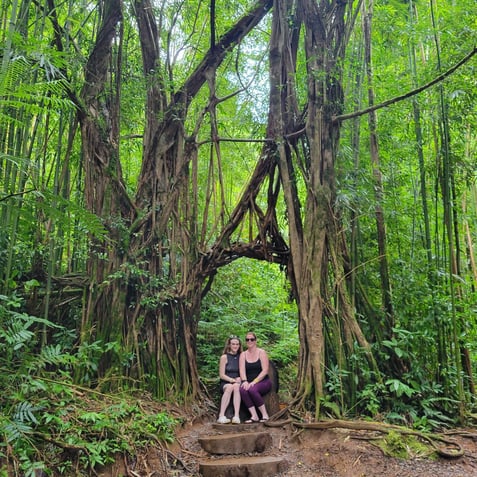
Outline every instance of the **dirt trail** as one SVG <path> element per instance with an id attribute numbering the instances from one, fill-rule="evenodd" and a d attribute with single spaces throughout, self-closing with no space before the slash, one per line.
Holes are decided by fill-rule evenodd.
<path id="1" fill-rule="evenodd" d="M 278 427 L 264 427 L 272 434 L 273 446 L 264 454 L 285 458 L 288 462 L 288 470 L 278 477 L 463 477 L 477 477 L 477 429 L 462 429 L 460 434 L 452 436 L 460 445 L 464 451 L 463 457 L 450 459 L 422 454 L 412 456 L 408 459 L 401 459 L 385 456 L 382 450 L 373 444 L 372 438 L 384 435 L 375 432 L 343 429 L 306 430 L 298 429 L 290 424 Z M 208 456 L 199 445 L 198 437 L 216 433 L 211 421 L 184 425 L 178 433 L 178 441 L 170 448 L 171 454 L 178 458 L 175 466 L 168 471 L 168 477 L 199 477 L 198 468 L 200 460 Z"/>

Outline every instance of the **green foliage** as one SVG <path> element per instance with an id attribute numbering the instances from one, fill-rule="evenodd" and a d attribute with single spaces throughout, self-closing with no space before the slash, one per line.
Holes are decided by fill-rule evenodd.
<path id="1" fill-rule="evenodd" d="M 16 55 L 6 64 L 7 66 L 0 70 L 0 97 L 2 97 L 2 106 L 0 110 L 0 122 L 15 118 L 9 117 L 5 113 L 17 110 L 25 110 L 32 115 L 44 112 L 49 109 L 66 110 L 74 110 L 74 103 L 66 97 L 68 92 L 68 83 L 50 56 L 56 52 L 50 49 L 48 56 L 45 52 L 31 51 L 27 53 L 28 57 L 23 54 Z M 33 75 L 37 75 L 35 83 L 30 83 Z M 57 60 L 61 59 L 61 54 L 56 53 Z M 39 80 L 44 77 L 44 81 Z"/>
<path id="2" fill-rule="evenodd" d="M 363 414 L 426 429 L 452 423 L 458 406 L 456 382 L 476 376 L 464 376 L 451 352 L 468 351 L 473 364 L 477 357 L 477 338 L 475 278 L 469 268 L 476 241 L 475 176 L 475 63 L 470 62 L 442 83 L 413 98 L 421 108 L 422 138 L 417 141 L 411 100 L 378 110 L 378 137 L 383 187 L 382 205 L 387 229 L 387 249 L 395 314 L 394 334 L 382 339 L 381 287 L 375 223 L 376 199 L 369 158 L 369 141 L 366 120 L 344 121 L 337 159 L 337 225 L 347 232 L 345 248 L 351 251 L 352 297 L 364 335 L 387 375 L 376 375 L 358 346 L 346 356 L 347 364 L 330 354 L 325 357 L 326 380 L 322 406 L 334 415 Z M 3 220 L 0 235 L 0 288 L 29 294 L 45 293 L 45 281 L 65 272 L 85 273 L 92 237 L 109 242 L 122 257 L 129 253 L 131 224 L 113 217 L 100 218 L 85 211 L 83 202 L 84 180 L 74 105 L 70 99 L 81 95 L 84 63 L 91 51 L 101 9 L 84 9 L 82 4 L 67 2 L 57 5 L 58 25 L 65 25 L 62 51 L 51 40 L 55 35 L 38 4 L 17 21 L 7 1 L 1 22 L 8 27 L 0 77 L 2 149 L 0 153 L 0 211 Z M 45 423 L 39 416 L 48 411 L 54 432 L 65 433 L 68 420 L 76 420 L 84 429 L 97 427 L 108 436 L 115 433 L 95 399 L 79 414 L 67 413 L 82 406 L 75 398 L 85 392 L 72 386 L 71 379 L 86 386 L 97 376 L 100 360 L 108 353 L 126 368 L 133 354 L 119 343 L 83 342 L 77 347 L 76 321 L 65 329 L 24 312 L 21 301 L 13 295 L 0 297 L 0 386 L 7 391 L 2 398 L 1 428 L 21 449 L 36 445 L 36 432 Z M 289 303 L 284 276 L 272 265 L 240 260 L 219 271 L 201 312 L 197 340 L 197 355 L 200 374 L 205 383 L 216 381 L 219 356 L 226 336 L 254 330 L 280 371 L 280 384 L 290 394 L 294 386 L 299 345 L 296 306 Z M 136 25 L 127 8 L 123 13 L 121 55 L 111 61 L 111 86 L 117 84 L 121 99 L 119 159 L 129 197 L 134 198 L 143 154 L 146 87 L 155 80 L 168 101 L 201 60 L 210 43 L 206 3 L 166 2 L 153 13 L 161 16 L 158 39 L 162 56 L 154 73 L 144 78 Z M 377 103 L 404 93 L 436 77 L 475 46 L 475 14 L 468 1 L 442 1 L 436 14 L 437 30 L 429 21 L 432 2 L 415 2 L 412 12 L 408 3 L 394 0 L 375 5 L 373 36 L 374 91 Z M 219 137 L 263 139 L 268 102 L 268 27 L 266 19 L 219 68 L 214 82 Z M 191 242 L 213 241 L 220 221 L 226 221 L 259 156 L 262 143 L 226 141 L 220 144 L 220 166 L 208 147 L 200 146 L 198 162 L 189 172 L 200 179 L 189 191 L 199 205 L 211 201 L 208 210 L 197 210 L 198 222 L 190 225 Z M 146 261 L 126 261 L 99 286 L 117 279 L 134 291 L 147 313 L 173 300 L 177 282 L 170 269 L 172 254 L 162 260 L 163 269 L 151 272 Z M 448 250 L 442 221 L 441 176 L 440 98 L 437 93 L 441 85 L 448 116 L 455 195 L 451 204 L 455 219 L 456 249 L 460 249 L 460 275 L 447 269 Z M 364 107 L 368 88 L 353 89 L 363 72 L 361 36 L 352 34 L 346 61 L 344 91 L 346 112 Z M 191 103 L 184 129 L 197 134 L 199 142 L 211 139 L 210 118 L 198 119 L 211 103 L 205 87 Z M 432 236 L 430 251 L 425 245 L 417 148 L 422 145 Z M 217 38 L 224 33 L 251 3 L 239 0 L 226 3 L 216 18 Z M 33 458 L 26 451 L 17 455 L 28 476 L 56 459 Z M 92 463 L 103 463 L 112 444 L 107 439 L 92 449 L 80 441 Z M 306 61 L 299 45 L 296 81 L 301 103 L 305 98 Z M 211 173 L 216 174 L 226 205 L 219 200 L 219 191 L 203 187 Z M 413 45 L 418 46 L 418 70 L 414 78 L 409 63 Z M 99 107 L 108 109 L 108 93 L 98 96 Z M 452 297 L 448 284 L 456 282 L 462 288 Z M 439 38 L 441 55 L 438 59 L 434 34 Z M 468 384 L 466 405 L 474 405 Z M 389 371 L 397 360 L 404 365 L 397 371 Z M 51 408 L 58 397 L 66 408 Z M 285 231 L 287 216 L 277 218 Z M 74 462 L 62 464 L 66 475 Z M 203 238 L 193 235 L 196 229 L 203 229 Z M 455 343 L 450 330 L 457 322 Z M 257 200 L 264 206 L 266 190 Z M 357 240 L 350 248 L 352 231 Z M 59 293 L 60 304 L 69 300 Z M 209 222 L 200 228 L 200 217 Z"/>
<path id="3" fill-rule="evenodd" d="M 14 309 L 19 307 L 21 301 L 16 296 L 8 297 L 0 294 L 0 353 L 2 357 L 0 361 L 5 368 L 11 367 L 14 368 L 17 366 L 21 368 L 26 363 L 25 354 L 33 351 L 36 344 L 36 337 L 34 328 L 40 325 L 55 328 L 59 327 L 44 319 L 18 312 Z"/>
<path id="4" fill-rule="evenodd" d="M 384 377 L 371 372 L 361 349 L 357 348 L 353 356 L 354 372 L 345 370 L 336 365 L 326 369 L 326 394 L 321 401 L 324 411 L 336 417 L 366 416 L 371 418 L 427 431 L 458 424 L 458 399 L 447 396 L 443 384 L 436 383 L 431 375 L 423 371 L 424 364 L 419 352 L 419 345 L 425 343 L 425 337 L 418 333 L 410 333 L 401 329 L 395 329 L 394 337 L 386 341 L 385 345 L 376 352 L 382 363 L 389 362 L 392 356 L 398 356 L 409 363 L 409 369 L 398 377 Z M 350 380 L 353 380 L 356 390 L 356 399 L 352 402 L 347 395 Z"/>
<path id="5" fill-rule="evenodd" d="M 381 448 L 381 449 L 385 455 L 402 459 L 408 459 L 418 457 L 429 457 L 435 454 L 433 448 L 422 443 L 416 436 L 410 435 L 404 435 L 396 431 L 390 431 L 385 438 L 375 441 L 376 445 Z"/>
<path id="6" fill-rule="evenodd" d="M 394 394 L 399 398 L 403 396 L 404 393 L 409 398 L 417 392 L 410 387 L 404 383 L 397 379 L 388 379 L 385 383 L 388 387 L 390 392 Z"/>
<path id="7" fill-rule="evenodd" d="M 134 455 L 141 449 L 152 443 L 172 442 L 177 421 L 159 406 L 152 407 L 152 399 L 144 406 L 139 398 L 129 394 L 110 396 L 74 385 L 71 378 L 75 367 L 95 370 L 102 355 L 114 348 L 114 343 L 104 347 L 100 342 L 80 347 L 75 353 L 65 350 L 61 343 L 40 347 L 37 338 L 39 330 L 60 328 L 49 321 L 17 312 L 20 302 L 16 297 L 0 296 L 0 386 L 3 391 L 0 400 L 0 434 L 4 438 L 0 447 L 0 472 L 6 471 L 8 461 L 11 468 L 19 469 L 14 475 L 34 476 L 36 471 L 66 475 L 90 475 L 91 470 L 113 462 L 117 454 Z"/>
<path id="8" fill-rule="evenodd" d="M 142 408 L 140 399 L 135 399 L 131 396 L 115 397 L 95 393 L 84 388 L 78 388 L 66 382 L 38 380 L 25 383 L 23 395 L 16 395 L 16 400 L 25 399 L 27 394 L 38 404 L 22 401 L 8 413 L 4 413 L 4 420 L 0 424 L 0 429 L 12 451 L 12 459 L 21 461 L 20 468 L 27 472 L 47 461 L 45 470 L 58 472 L 64 475 L 71 475 L 75 468 L 82 470 L 82 474 L 87 475 L 87 471 L 113 462 L 117 454 L 132 455 L 152 443 L 173 441 L 173 431 L 178 422 L 165 412 L 154 410 L 146 411 Z M 64 461 L 63 451 L 69 450 L 71 462 Z M 7 456 L 3 451 L 0 455 L 0 461 Z M 8 397 L 3 399 L 2 405 L 6 404 Z"/>
<path id="9" fill-rule="evenodd" d="M 154 310 L 170 301 L 174 296 L 174 291 L 177 284 L 173 279 L 157 274 L 153 274 L 147 270 L 147 262 L 139 262 L 134 264 L 128 262 L 121 264 L 119 270 L 109 275 L 104 283 L 109 283 L 115 280 L 119 280 L 138 291 L 138 294 L 141 298 L 141 305 L 146 309 Z"/>
<path id="10" fill-rule="evenodd" d="M 211 291 L 204 301 L 199 324 L 197 345 L 199 372 L 206 381 L 218 380 L 218 363 L 226 338 L 232 333 L 242 338 L 242 345 L 246 333 L 251 330 L 257 334 L 259 346 L 267 350 L 270 358 L 276 363 L 280 378 L 280 385 L 284 391 L 293 386 L 296 371 L 299 342 L 297 331 L 297 317 L 296 306 L 288 301 L 288 292 L 283 275 L 275 265 L 244 260 L 239 260 L 220 270 Z"/>

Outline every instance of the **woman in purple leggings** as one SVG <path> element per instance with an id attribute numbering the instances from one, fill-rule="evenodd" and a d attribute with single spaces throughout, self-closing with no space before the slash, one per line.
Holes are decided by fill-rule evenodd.
<path id="1" fill-rule="evenodd" d="M 240 392 L 242 400 L 250 413 L 251 417 L 245 423 L 260 422 L 268 421 L 269 417 L 263 398 L 271 389 L 272 385 L 268 375 L 269 369 L 269 359 L 266 351 L 257 346 L 255 333 L 248 332 L 245 339 L 247 350 L 240 354 L 239 363 L 241 382 Z M 258 412 L 260 413 L 261 417 L 259 417 Z"/>

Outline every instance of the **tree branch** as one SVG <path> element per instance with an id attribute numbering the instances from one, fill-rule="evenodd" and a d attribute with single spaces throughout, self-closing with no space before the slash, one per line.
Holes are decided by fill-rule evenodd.
<path id="1" fill-rule="evenodd" d="M 223 35 L 215 45 L 207 52 L 202 61 L 192 73 L 179 90 L 174 94 L 175 98 L 174 103 L 178 103 L 184 100 L 187 104 L 197 94 L 206 79 L 206 71 L 210 68 L 216 68 L 221 64 L 227 53 L 251 31 L 263 18 L 273 5 L 273 0 L 258 0 L 249 12 L 245 15 Z"/>
<path id="2" fill-rule="evenodd" d="M 8 194 L 4 196 L 0 197 L 0 202 L 5 201 L 13 197 L 20 196 L 22 196 L 29 193 L 38 191 L 36 190 L 38 189 L 29 189 L 31 190 L 26 190 L 15 193 Z"/>
<path id="3" fill-rule="evenodd" d="M 442 81 L 456 71 L 460 67 L 470 60 L 477 52 L 477 47 L 473 47 L 475 48 L 459 62 L 448 70 L 440 75 L 430 82 L 407 93 L 390 99 L 379 104 L 374 105 L 368 108 L 350 113 L 333 117 L 333 121 L 342 121 L 358 117 L 369 113 L 370 112 L 383 108 L 418 94 L 425 90 Z"/>

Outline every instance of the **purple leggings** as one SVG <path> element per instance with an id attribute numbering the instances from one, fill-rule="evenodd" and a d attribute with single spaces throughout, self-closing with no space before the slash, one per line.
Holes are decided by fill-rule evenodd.
<path id="1" fill-rule="evenodd" d="M 264 404 L 264 401 L 262 396 L 266 394 L 271 390 L 272 384 L 271 379 L 267 378 L 257 383 L 246 391 L 241 386 L 240 393 L 242 400 L 246 407 L 248 409 L 254 406 L 258 408 Z"/>

